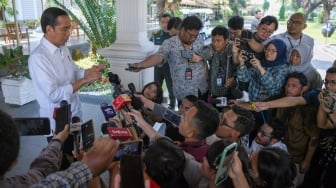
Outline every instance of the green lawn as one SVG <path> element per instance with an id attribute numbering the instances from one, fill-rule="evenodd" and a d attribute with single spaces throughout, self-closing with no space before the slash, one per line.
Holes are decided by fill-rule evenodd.
<path id="1" fill-rule="evenodd" d="M 314 38 L 316 42 L 319 42 L 329 44 L 336 44 L 336 33 L 335 31 L 331 37 L 326 39 L 322 34 L 321 32 L 321 28 L 325 25 L 324 24 L 310 23 L 309 24 L 308 22 L 307 27 L 303 32 L 308 35 L 309 35 Z"/>
<path id="2" fill-rule="evenodd" d="M 334 33 L 331 37 L 326 40 L 326 38 L 322 35 L 321 30 L 321 28 L 325 25 L 311 22 L 307 22 L 307 27 L 303 32 L 308 35 L 314 38 L 316 42 L 323 43 L 332 44 L 336 44 L 336 30 Z M 211 24 L 212 27 L 219 25 L 225 25 L 223 21 L 222 20 L 220 21 L 212 21 Z M 286 22 L 284 21 L 279 21 L 279 24 L 282 25 L 286 26 Z"/>

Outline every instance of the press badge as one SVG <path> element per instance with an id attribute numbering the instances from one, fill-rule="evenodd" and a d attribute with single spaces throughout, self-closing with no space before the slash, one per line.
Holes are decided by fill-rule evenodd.
<path id="1" fill-rule="evenodd" d="M 191 80 L 192 78 L 192 69 L 191 68 L 187 68 L 185 72 L 185 79 L 187 80 Z"/>
<path id="2" fill-rule="evenodd" d="M 216 82 L 216 86 L 218 87 L 222 87 L 223 85 L 223 79 L 221 77 L 217 77 Z"/>

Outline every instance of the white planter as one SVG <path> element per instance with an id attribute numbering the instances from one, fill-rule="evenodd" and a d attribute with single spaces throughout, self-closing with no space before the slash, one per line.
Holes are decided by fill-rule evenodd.
<path id="1" fill-rule="evenodd" d="M 1 86 L 3 95 L 5 99 L 5 103 L 11 104 L 22 105 L 23 105 L 36 99 L 35 98 L 32 82 L 31 80 L 23 77 L 19 78 L 7 77 L 1 79 Z"/>

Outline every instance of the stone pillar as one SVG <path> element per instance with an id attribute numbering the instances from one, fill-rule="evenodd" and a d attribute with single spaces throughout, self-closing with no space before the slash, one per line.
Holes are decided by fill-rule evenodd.
<path id="1" fill-rule="evenodd" d="M 111 66 L 111 71 L 119 75 L 122 83 L 125 87 L 129 83 L 133 82 L 139 92 L 145 84 L 154 80 L 153 72 L 153 68 L 148 68 L 137 73 L 125 71 L 125 69 L 129 63 L 135 63 L 144 60 L 148 56 L 156 52 L 158 47 L 154 46 L 153 43 L 148 40 L 147 33 L 147 13 L 146 0 L 116 0 L 116 6 L 117 30 L 115 43 L 108 47 L 97 51 L 100 55 L 108 59 Z"/>

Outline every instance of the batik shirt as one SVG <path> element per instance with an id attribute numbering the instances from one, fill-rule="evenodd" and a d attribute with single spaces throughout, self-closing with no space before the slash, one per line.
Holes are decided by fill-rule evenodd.
<path id="1" fill-rule="evenodd" d="M 87 187 L 90 182 L 92 179 L 92 174 L 88 166 L 81 162 L 76 162 L 71 164 L 71 165 L 68 169 L 61 171 L 56 172 L 48 176 L 43 180 L 39 183 L 32 186 L 30 187 L 33 188 L 45 188 L 60 187 L 64 188 L 81 187 Z"/>
<path id="2" fill-rule="evenodd" d="M 203 47 L 203 42 L 199 40 L 193 42 L 190 49 L 185 48 L 177 35 L 170 38 L 164 41 L 156 55 L 161 55 L 164 59 L 168 61 L 170 68 L 171 75 L 173 83 L 174 96 L 180 101 L 187 95 L 192 95 L 199 96 L 199 94 L 205 94 L 208 88 L 208 84 L 206 78 L 206 64 L 202 62 L 194 63 L 190 62 L 188 58 L 185 58 L 181 56 L 182 51 L 192 51 L 197 54 L 200 54 L 200 51 Z"/>
<path id="3" fill-rule="evenodd" d="M 259 74 L 261 73 L 255 68 L 253 67 L 248 68 L 245 66 L 241 68 L 238 69 L 237 74 L 238 79 L 244 82 L 246 82 L 250 81 L 249 88 L 248 87 L 249 99 L 251 101 L 260 101 L 272 96 L 280 93 L 283 86 L 285 82 L 286 77 L 289 71 L 288 65 L 287 64 L 283 64 L 278 66 L 272 67 L 264 67 L 265 71 L 264 75 Z"/>

